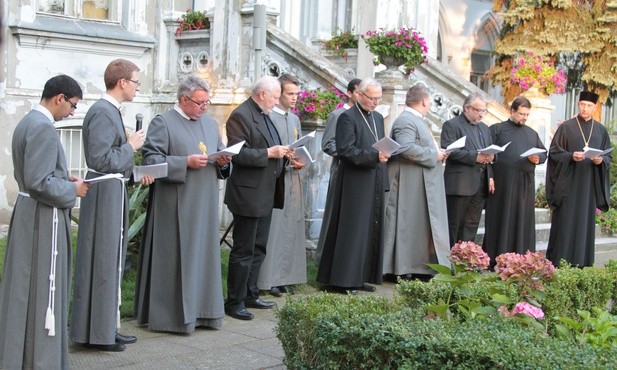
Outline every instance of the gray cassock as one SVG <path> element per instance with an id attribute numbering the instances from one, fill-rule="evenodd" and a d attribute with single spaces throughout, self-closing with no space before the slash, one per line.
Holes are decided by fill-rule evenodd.
<path id="1" fill-rule="evenodd" d="M 289 285 L 306 283 L 307 279 L 306 269 L 305 228 L 303 190 L 300 175 L 300 171 L 289 165 L 285 173 L 285 201 L 283 209 L 273 209 L 269 234 L 266 249 L 266 256 L 261 266 L 258 281 L 258 287 L 262 290 L 268 290 L 275 286 Z M 279 134 L 282 145 L 289 145 L 301 136 L 301 124 L 299 118 L 294 113 L 281 114 L 282 110 L 276 109 L 269 115 Z"/>
<path id="2" fill-rule="evenodd" d="M 447 212 L 442 163 L 437 161 L 437 146 L 426 122 L 406 109 L 393 123 L 391 137 L 406 150 L 392 157 L 388 163 L 388 170 L 390 181 L 390 192 L 386 193 L 385 234 L 383 272 L 397 275 L 410 274 L 432 274 L 436 273 L 425 265 L 429 263 L 437 263 L 448 266 L 449 242 Z"/>
<path id="3" fill-rule="evenodd" d="M 70 329 L 70 337 L 74 342 L 107 345 L 115 343 L 115 335 L 119 321 L 118 304 L 118 287 L 121 281 L 119 274 L 123 267 L 127 244 L 128 224 L 128 196 L 124 185 L 117 178 L 92 184 L 86 196 L 81 201 L 75 269 L 72 313 Z M 85 160 L 89 169 L 86 179 L 99 177 L 101 173 L 120 173 L 128 180 L 134 165 L 133 147 L 127 143 L 125 130 L 119 110 L 107 100 L 101 99 L 90 107 L 84 119 L 82 130 Z M 123 228 L 122 253 L 120 256 L 120 237 Z"/>
<path id="4" fill-rule="evenodd" d="M 64 369 L 69 367 L 67 322 L 71 272 L 70 223 L 69 211 L 74 205 L 76 197 L 76 186 L 69 180 L 64 152 L 56 132 L 49 118 L 39 111 L 33 110 L 25 116 L 17 126 L 12 138 L 12 151 L 14 174 L 21 193 L 16 200 L 10 224 L 0 294 L 0 369 Z M 53 207 L 57 207 L 57 253 L 55 268 L 55 292 L 54 296 L 55 336 L 48 336 L 49 332 L 45 328 L 45 318 L 49 302 L 52 242 Z"/>
<path id="5" fill-rule="evenodd" d="M 154 118 L 148 128 L 147 138 L 142 149 L 143 164 L 168 163 L 168 177 L 155 180 L 151 188 L 147 217 L 138 270 L 135 306 L 138 324 L 147 324 L 150 330 L 188 333 L 194 332 L 196 326 L 221 327 L 224 313 L 219 236 L 219 166 L 214 162 L 210 162 L 202 169 L 188 169 L 187 156 L 194 154 L 201 154 L 200 141 L 206 145 L 208 155 L 224 148 L 217 124 L 210 118 L 205 116 L 195 121 L 187 119 L 173 109 Z"/>

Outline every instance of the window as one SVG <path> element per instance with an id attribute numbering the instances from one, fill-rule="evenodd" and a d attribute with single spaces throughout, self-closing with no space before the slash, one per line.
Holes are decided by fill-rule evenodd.
<path id="1" fill-rule="evenodd" d="M 117 21 L 118 19 L 117 9 L 119 0 L 38 0 L 38 11 L 42 13 L 61 15 L 85 19 L 104 20 Z"/>

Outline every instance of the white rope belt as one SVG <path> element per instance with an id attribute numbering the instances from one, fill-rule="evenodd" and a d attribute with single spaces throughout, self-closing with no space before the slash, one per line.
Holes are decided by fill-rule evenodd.
<path id="1" fill-rule="evenodd" d="M 55 336 L 55 310 L 56 270 L 58 250 L 57 242 L 58 244 L 58 211 L 57 207 L 53 207 L 52 235 L 50 266 L 48 297 L 48 305 L 45 317 L 45 330 L 48 330 L 48 336 L 53 337 Z M 29 194 L 19 190 L 19 195 L 29 198 L 31 198 Z"/>
<path id="2" fill-rule="evenodd" d="M 118 260 L 117 264 L 118 268 L 117 282 L 118 286 L 118 296 L 117 313 L 116 328 L 119 329 L 121 325 L 120 324 L 120 317 L 121 295 L 122 264 L 122 256 L 124 232 L 124 222 L 123 224 L 124 216 L 125 187 L 125 185 L 128 179 L 122 177 L 117 179 L 121 182 L 122 186 L 121 197 L 121 207 L 120 228 L 119 245 L 118 256 Z M 102 175 L 106 175 L 106 173 L 99 172 L 88 168 L 88 171 L 93 173 Z"/>

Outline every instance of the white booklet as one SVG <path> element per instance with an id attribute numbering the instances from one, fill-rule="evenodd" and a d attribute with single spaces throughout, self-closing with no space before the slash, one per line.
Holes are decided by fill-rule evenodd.
<path id="1" fill-rule="evenodd" d="M 546 152 L 546 149 L 536 148 L 538 147 L 533 147 L 521 154 L 520 153 L 520 157 L 527 157 L 532 155 L 539 154 Z"/>
<path id="2" fill-rule="evenodd" d="M 294 142 L 289 145 L 289 149 L 290 148 L 294 149 L 302 146 L 306 144 L 306 143 L 314 138 L 316 134 L 316 130 L 315 130 L 306 135 L 303 136 Z"/>
<path id="3" fill-rule="evenodd" d="M 402 147 L 395 141 L 386 135 L 385 137 L 381 139 L 372 145 L 372 147 L 381 152 L 386 153 L 389 157 Z"/>
<path id="4" fill-rule="evenodd" d="M 464 147 L 466 143 L 466 136 L 463 136 L 450 144 L 446 147 L 445 151 L 449 154 L 456 150 Z"/>
<path id="5" fill-rule="evenodd" d="M 92 184 L 111 179 L 122 179 L 123 175 L 120 173 L 110 173 L 112 174 L 107 174 L 94 178 L 89 179 L 85 179 L 84 182 Z"/>
<path id="6" fill-rule="evenodd" d="M 607 154 L 613 151 L 613 150 L 612 146 L 611 148 L 604 150 L 592 148 L 588 148 L 588 149 L 584 151 L 584 154 L 585 158 L 593 158 L 598 156 Z"/>
<path id="7" fill-rule="evenodd" d="M 293 158 L 298 162 L 305 165 L 313 163 L 315 161 L 311 156 L 306 147 L 303 146 L 296 149 L 295 149 Z"/>
<path id="8" fill-rule="evenodd" d="M 133 171 L 134 182 L 140 182 L 144 176 L 151 176 L 156 179 L 157 178 L 167 177 L 168 173 L 168 164 L 166 162 L 162 163 L 154 164 L 150 165 L 134 166 Z"/>
<path id="9" fill-rule="evenodd" d="M 479 153 L 486 154 L 496 154 L 504 151 L 506 148 L 511 142 L 508 142 L 508 143 L 504 145 L 501 147 L 498 146 L 493 144 L 485 148 L 478 150 Z"/>
<path id="10" fill-rule="evenodd" d="M 241 141 L 241 142 L 235 144 L 222 150 L 208 155 L 208 160 L 213 160 L 221 156 L 233 156 L 239 153 L 239 152 L 245 143 L 245 141 Z"/>

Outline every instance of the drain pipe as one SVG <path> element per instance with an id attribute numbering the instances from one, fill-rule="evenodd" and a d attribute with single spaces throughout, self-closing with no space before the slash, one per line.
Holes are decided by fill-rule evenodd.
<path id="1" fill-rule="evenodd" d="M 255 61 L 254 69 L 255 82 L 262 76 L 262 52 L 266 47 L 266 6 L 260 4 L 258 5 L 254 5 L 254 15 L 253 38 L 253 42 Z"/>

